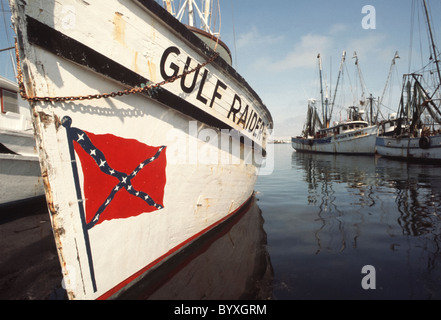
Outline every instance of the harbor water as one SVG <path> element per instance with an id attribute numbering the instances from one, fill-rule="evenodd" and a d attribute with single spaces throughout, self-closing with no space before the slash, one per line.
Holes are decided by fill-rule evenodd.
<path id="1" fill-rule="evenodd" d="M 441 166 L 412 164 L 370 156 L 354 156 L 296 153 L 289 144 L 275 145 L 275 166 L 273 174 L 259 177 L 256 188 L 260 206 L 265 221 L 264 228 L 267 234 L 267 246 L 274 272 L 272 287 L 274 299 L 441 299 L 441 257 L 440 253 L 441 237 Z"/>
<path id="2" fill-rule="evenodd" d="M 123 295 L 124 299 L 174 300 L 237 299 L 265 300 L 360 299 L 424 299 L 441 299 L 441 179 L 441 166 L 414 164 L 370 156 L 352 156 L 296 153 L 289 144 L 274 144 L 274 169 L 271 174 L 259 176 L 255 189 L 256 195 L 240 213 L 183 250 Z M 2 253 L 0 260 L 0 299 L 64 299 L 60 269 L 46 209 L 41 201 L 36 205 L 12 209 L 1 219 Z"/>

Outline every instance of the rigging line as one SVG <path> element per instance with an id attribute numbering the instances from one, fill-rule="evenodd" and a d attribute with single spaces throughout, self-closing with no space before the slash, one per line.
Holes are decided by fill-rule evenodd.
<path id="1" fill-rule="evenodd" d="M 433 60 L 436 66 L 437 71 L 440 82 L 441 84 L 441 73 L 440 68 L 438 63 L 436 46 L 435 39 L 433 35 L 433 33 L 430 20 L 431 18 L 429 13 L 428 10 L 426 1 L 424 0 L 424 7 L 426 15 L 427 21 L 427 26 L 428 32 L 430 37 L 429 42 L 431 44 L 431 48 L 433 51 L 433 56 L 434 54 Z"/>
<path id="2" fill-rule="evenodd" d="M 418 52 L 420 52 L 419 59 L 420 57 L 420 65 L 422 66 L 424 65 L 423 50 L 422 37 L 423 39 L 421 28 L 421 24 L 420 7 L 418 7 L 419 0 L 413 0 L 411 12 L 412 12 L 411 19 L 411 26 L 409 50 L 409 55 L 408 74 L 412 73 L 411 68 L 412 70 L 413 52 L 413 47 L 414 31 L 418 26 L 417 32 L 418 30 L 419 48 Z M 417 20 L 417 26 L 415 26 L 415 17 Z M 422 5 L 421 3 L 421 7 L 422 9 Z"/>
<path id="3" fill-rule="evenodd" d="M 412 56 L 413 38 L 414 24 L 414 20 L 415 14 L 414 16 L 415 9 L 414 11 L 415 5 L 415 0 L 413 0 L 411 6 L 411 17 L 410 30 L 409 49 L 409 55 L 408 68 L 408 72 L 406 73 L 410 73 L 411 67 Z"/>
<path id="4" fill-rule="evenodd" d="M 233 0 L 231 0 L 230 3 L 231 3 L 232 13 L 232 21 L 233 37 L 234 55 L 234 63 L 236 70 L 237 68 L 237 52 L 236 37 L 235 24 L 234 7 Z"/>
<path id="5" fill-rule="evenodd" d="M 214 0 L 211 0 L 210 3 L 210 26 L 213 25 L 213 33 L 217 32 L 216 31 L 216 26 L 215 28 L 216 20 L 215 18 L 213 22 L 213 14 Z M 214 17 L 216 18 L 216 14 Z"/>
<path id="6" fill-rule="evenodd" d="M 6 22 L 7 18 L 6 16 L 6 12 L 4 8 L 4 3 L 5 2 L 1 1 L 1 8 L 3 17 L 3 21 L 5 29 L 4 28 L 6 35 L 6 39 L 8 47 L 10 47 L 12 46 L 11 41 L 10 43 L 11 38 L 8 32 L 8 26 Z"/>
<path id="7" fill-rule="evenodd" d="M 5 49 L 0 49 L 0 52 L 11 50 L 15 49 L 15 46 L 11 46 L 13 47 L 3 48 Z"/>
<path id="8" fill-rule="evenodd" d="M 210 16 L 209 23 L 210 26 L 213 25 L 213 2 L 215 0 L 211 0 L 210 3 L 210 14 L 209 12 Z M 213 26 L 213 33 L 215 33 L 215 27 Z"/>
<path id="9" fill-rule="evenodd" d="M 219 25 L 219 36 L 220 38 L 221 30 L 222 18 L 221 16 L 220 1 L 221 0 L 216 1 L 218 2 L 218 9 Z"/>
<path id="10" fill-rule="evenodd" d="M 424 17 L 420 18 L 420 10 L 417 10 L 418 16 L 419 37 L 420 43 L 420 51 L 421 66 L 423 66 L 426 59 L 424 59 L 423 54 L 423 45 L 422 41 L 423 37 L 422 35 L 423 33 L 421 30 L 421 25 L 424 24 L 425 24 L 425 19 Z M 426 27 L 426 31 L 427 43 L 430 44 L 430 37 Z M 424 10 L 424 6 L 423 1 L 420 1 L 421 8 L 420 6 L 421 12 L 425 11 Z M 429 46 L 429 53 L 431 57 L 431 51 Z M 420 19 L 424 19 L 422 23 Z"/>
<path id="11" fill-rule="evenodd" d="M 8 46 L 11 47 L 12 47 L 11 42 L 10 42 L 12 37 L 10 37 L 8 30 L 8 26 L 6 22 L 7 18 L 6 16 L 6 12 L 10 13 L 9 12 L 11 11 L 6 11 L 4 7 L 4 3 L 5 2 L 1 1 L 1 5 L 3 20 L 3 22 L 5 26 L 6 41 Z M 14 60 L 12 51 L 9 51 L 9 54 L 11 62 L 11 66 L 13 70 L 15 77 L 17 77 L 17 73 L 16 66 Z"/>
<path id="12" fill-rule="evenodd" d="M 357 94 L 354 94 L 354 88 L 353 88 L 351 76 L 346 63 L 345 62 L 344 67 L 346 71 L 346 77 L 349 83 L 349 87 L 350 97 L 351 95 L 350 99 L 352 100 L 356 99 Z"/>
<path id="13" fill-rule="evenodd" d="M 430 23 L 432 26 L 430 30 L 427 30 L 429 34 L 429 38 L 430 36 L 430 32 L 432 33 L 433 37 L 433 43 L 434 43 L 436 48 L 438 48 L 437 41 L 438 37 L 437 36 L 437 29 L 435 26 L 435 24 L 437 20 L 433 19 L 431 5 L 429 2 L 425 2 L 427 3 L 429 19 L 430 19 Z M 439 54 L 438 52 L 437 54 Z"/>

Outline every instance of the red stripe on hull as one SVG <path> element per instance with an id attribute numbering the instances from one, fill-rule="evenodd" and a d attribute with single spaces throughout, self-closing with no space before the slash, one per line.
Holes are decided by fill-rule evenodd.
<path id="1" fill-rule="evenodd" d="M 188 244 L 201 236 L 211 230 L 231 217 L 243 209 L 250 201 L 253 196 L 252 194 L 239 208 L 234 211 L 210 226 L 206 228 L 201 231 L 175 247 L 146 266 L 116 286 L 97 298 L 97 300 L 104 300 L 108 299 L 129 284 L 151 269 L 153 267 L 165 259 L 181 249 Z"/>

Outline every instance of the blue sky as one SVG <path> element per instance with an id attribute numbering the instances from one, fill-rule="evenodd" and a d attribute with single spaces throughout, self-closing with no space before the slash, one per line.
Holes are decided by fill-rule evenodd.
<path id="1" fill-rule="evenodd" d="M 390 84 L 382 101 L 389 107 L 383 107 L 382 112 L 386 115 L 397 110 L 401 84 L 403 74 L 420 68 L 422 50 L 425 63 L 429 58 L 425 25 L 418 29 L 418 21 L 424 22 L 422 14 L 411 14 L 416 7 L 413 0 L 336 0 L 330 1 L 318 0 L 284 1 L 242 0 L 223 0 L 222 5 L 222 38 L 236 54 L 235 66 L 260 96 L 272 113 L 275 123 L 274 136 L 286 136 L 299 135 L 303 129 L 308 98 L 318 98 L 319 88 L 317 54 L 321 53 L 324 72 L 333 90 L 336 80 L 343 50 L 347 51 L 345 80 L 346 88 L 342 94 L 347 95 L 341 102 L 352 103 L 353 97 L 348 88 L 352 85 L 354 92 L 361 92 L 361 86 L 357 84 L 357 71 L 353 54 L 356 50 L 359 60 L 359 64 L 367 90 L 367 94 L 372 93 L 374 97 L 382 97 L 394 55 L 397 50 L 400 56 L 393 70 Z M 375 8 L 376 20 L 375 29 L 364 29 L 361 22 L 366 15 L 362 13 L 362 8 L 368 4 Z M 441 12 L 441 0 L 428 1 L 432 12 Z M 441 19 L 437 16 L 438 20 L 433 22 L 438 42 L 441 41 Z M 413 45 L 410 51 L 412 16 L 414 17 Z M 235 36 L 229 24 L 230 20 L 233 7 Z M 420 29 L 423 38 L 420 49 Z M 338 110 L 334 109 L 334 116 Z"/>
<path id="2" fill-rule="evenodd" d="M 221 7 L 221 38 L 230 48 L 233 54 L 233 65 L 259 95 L 272 113 L 275 123 L 274 136 L 300 135 L 306 115 L 307 100 L 311 98 L 318 98 L 318 77 L 317 54 L 321 54 L 323 63 L 324 75 L 333 92 L 343 50 L 347 52 L 344 82 L 346 89 L 342 89 L 339 96 L 345 96 L 341 103 L 350 104 L 355 99 L 354 92 L 361 92 L 361 87 L 357 83 L 357 70 L 352 56 L 356 50 L 368 95 L 372 93 L 374 97 L 382 96 L 394 53 L 398 50 L 400 57 L 394 69 L 391 85 L 383 101 L 388 107 L 381 110 L 386 114 L 397 110 L 402 74 L 419 69 L 421 65 L 421 52 L 425 63 L 429 57 L 426 31 L 422 14 L 411 14 L 418 7 L 413 0 L 277 0 L 270 1 L 257 0 L 219 0 Z M 367 14 L 362 14 L 362 8 L 367 5 L 375 7 L 375 29 L 363 29 L 362 20 Z M 12 70 L 5 70 L 6 65 L 10 65 L 8 53 L 0 53 L 1 73 L 13 78 Z M 433 21 L 436 40 L 441 43 L 441 19 L 434 15 L 438 19 Z M 0 47 L 4 48 L 9 44 L 5 40 L 5 24 L 0 23 Z M 428 0 L 432 13 L 441 11 L 441 0 Z M 414 22 L 412 49 L 410 51 L 412 17 Z M 7 7 L 7 0 L 0 1 Z M 334 109 L 334 116 L 338 113 L 339 109 Z"/>

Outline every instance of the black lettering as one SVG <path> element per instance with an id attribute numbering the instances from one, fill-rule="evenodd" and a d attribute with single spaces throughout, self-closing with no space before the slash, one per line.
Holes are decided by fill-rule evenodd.
<path id="1" fill-rule="evenodd" d="M 255 131 L 258 130 L 260 128 L 260 124 L 262 121 L 262 120 L 259 116 L 259 118 L 256 125 L 254 129 Z M 256 132 L 254 134 L 254 136 L 256 136 Z"/>
<path id="2" fill-rule="evenodd" d="M 251 133 L 254 130 L 257 123 L 257 114 L 255 111 L 254 113 L 251 120 L 250 119 L 250 123 L 248 129 Z"/>
<path id="3" fill-rule="evenodd" d="M 189 57 L 188 56 L 184 69 L 183 74 L 184 74 L 182 78 L 181 79 L 181 88 L 184 92 L 189 93 L 190 93 L 194 90 L 196 83 L 197 78 L 199 74 L 199 69 L 195 72 L 193 72 L 193 81 L 190 87 L 186 87 L 185 85 L 185 81 L 187 76 L 186 72 L 187 73 L 191 62 L 191 58 Z"/>
<path id="4" fill-rule="evenodd" d="M 161 75 L 164 80 L 168 80 L 173 77 L 177 76 L 177 75 L 179 71 L 179 67 L 174 63 L 170 63 L 170 68 L 174 71 L 172 75 L 168 75 L 165 70 L 165 64 L 169 55 L 172 53 L 178 55 L 180 54 L 180 50 L 176 47 L 172 46 L 172 47 L 167 48 L 164 52 L 161 59 L 160 66 L 160 71 Z"/>
<path id="5" fill-rule="evenodd" d="M 224 83 L 219 80 L 218 80 L 216 84 L 215 89 L 213 95 L 213 97 L 210 104 L 210 108 L 212 108 L 214 104 L 215 98 L 221 99 L 222 97 L 222 96 L 218 91 L 219 87 L 223 88 L 225 91 L 227 88 L 227 87 Z"/>
<path id="6" fill-rule="evenodd" d="M 233 120 L 235 123 L 236 119 L 236 115 L 241 109 L 241 101 L 240 97 L 236 94 L 235 94 L 232 105 L 231 106 L 230 110 L 228 114 L 227 118 L 230 118 L 230 115 L 233 114 Z M 239 103 L 239 108 L 237 109 L 234 108 L 236 103 L 237 100 Z"/>
<path id="7" fill-rule="evenodd" d="M 256 137 L 257 139 L 261 139 L 262 134 L 264 131 L 266 127 L 266 125 L 262 120 L 262 125 L 260 129 L 261 129 L 258 133 Z"/>
<path id="8" fill-rule="evenodd" d="M 207 99 L 202 96 L 202 92 L 208 75 L 208 70 L 206 69 L 203 74 L 202 79 L 200 83 L 198 92 L 197 97 L 198 100 L 205 104 L 207 103 Z"/>
<path id="9" fill-rule="evenodd" d="M 246 123 L 248 116 L 248 111 L 249 107 L 247 104 L 240 118 L 237 123 L 238 124 L 240 125 L 242 123 L 244 129 L 245 129 Z"/>
<path id="10" fill-rule="evenodd" d="M 245 127 L 245 129 L 249 128 L 249 125 L 253 115 L 254 115 L 254 111 L 252 108 L 250 115 L 250 116 L 247 123 Z"/>

